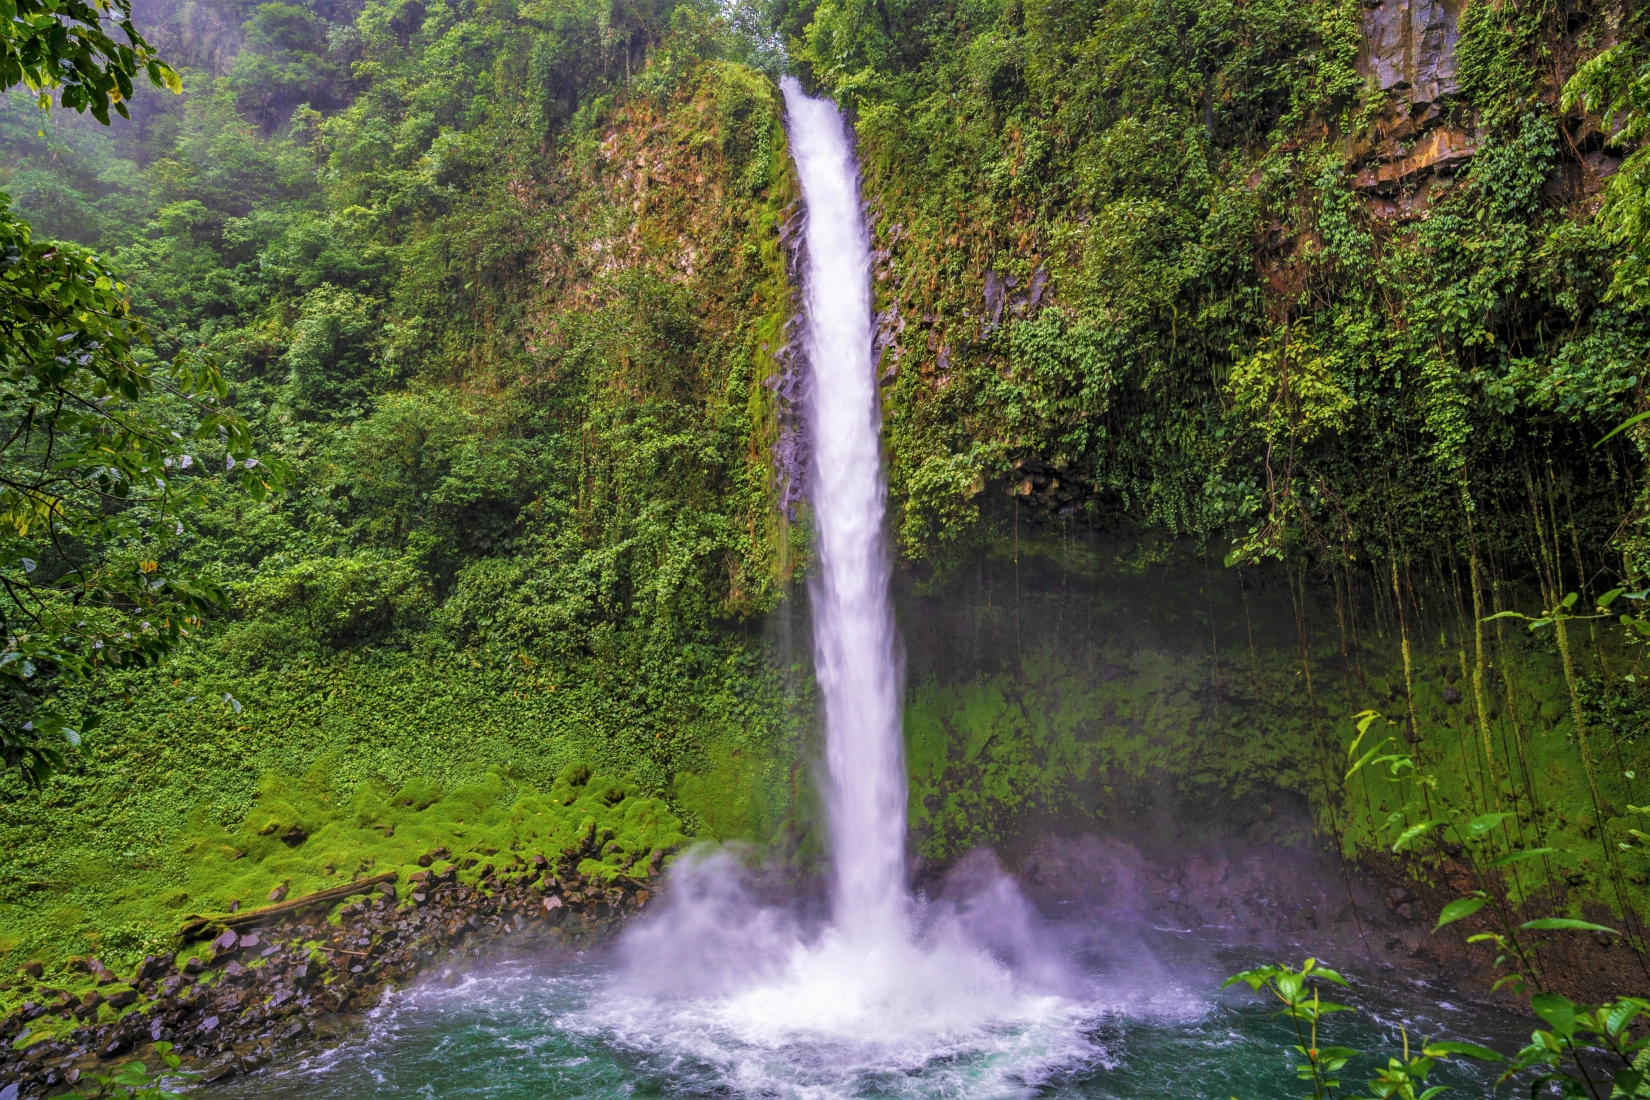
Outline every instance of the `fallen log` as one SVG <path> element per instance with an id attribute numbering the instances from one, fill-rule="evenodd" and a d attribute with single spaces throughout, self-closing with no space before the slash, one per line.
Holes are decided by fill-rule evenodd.
<path id="1" fill-rule="evenodd" d="M 328 903 L 351 895 L 365 892 L 371 887 L 380 883 L 397 881 L 398 871 L 390 871 L 378 875 L 323 890 L 265 907 L 233 913 L 207 915 L 190 914 L 178 933 L 184 943 L 201 938 L 206 931 L 248 927 L 322 903 Z"/>

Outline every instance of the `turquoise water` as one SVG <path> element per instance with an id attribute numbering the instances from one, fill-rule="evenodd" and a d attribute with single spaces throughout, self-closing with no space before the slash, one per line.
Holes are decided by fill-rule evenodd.
<path id="1" fill-rule="evenodd" d="M 737 1012 L 690 997 L 662 995 L 621 951 L 507 959 L 480 966 L 451 987 L 432 982 L 404 991 L 368 1016 L 338 1047 L 213 1090 L 225 1100 L 356 1100 L 369 1097 L 486 1098 L 490 1100 L 621 1097 L 952 1098 L 1036 1097 L 1123 1100 L 1169 1097 L 1256 1100 L 1303 1096 L 1310 1087 L 1294 1080 L 1284 1053 L 1294 1040 L 1291 1027 L 1248 990 L 1219 992 L 1220 977 L 1266 958 L 1292 955 L 1211 948 L 1204 937 L 1133 930 L 1067 928 L 1061 942 L 1073 981 L 1063 995 L 1031 996 L 995 1018 L 838 1028 L 765 1027 L 764 1012 L 789 1018 L 787 1006 L 742 1003 Z M 1386 1055 L 1399 1049 L 1401 1025 L 1412 1037 L 1468 1039 L 1509 1053 L 1527 1039 L 1529 1022 L 1488 1006 L 1472 1004 L 1392 972 L 1354 977 L 1354 989 L 1342 997 L 1360 1011 L 1339 1016 L 1321 1040 Z M 1446 1095 L 1489 1095 L 1495 1071 L 1466 1061 L 1442 1066 L 1432 1080 L 1459 1089 Z M 1360 1084 L 1377 1059 L 1356 1059 L 1342 1079 Z"/>

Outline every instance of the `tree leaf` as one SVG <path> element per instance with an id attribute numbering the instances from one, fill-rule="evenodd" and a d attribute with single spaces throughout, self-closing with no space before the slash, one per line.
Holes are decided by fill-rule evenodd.
<path id="1" fill-rule="evenodd" d="M 1541 1019 L 1551 1026 L 1555 1034 L 1567 1039 L 1573 1035 L 1576 1024 L 1577 1006 L 1567 998 L 1555 993 L 1541 992 L 1531 996 L 1531 1007 Z"/>
<path id="2" fill-rule="evenodd" d="M 1451 1054 L 1464 1055 L 1486 1061 L 1504 1061 L 1504 1056 L 1493 1050 L 1473 1043 L 1449 1041 L 1426 1044 L 1422 1052 L 1431 1058 Z"/>
<path id="3" fill-rule="evenodd" d="M 1451 902 L 1444 907 L 1434 928 L 1434 932 L 1446 925 L 1474 914 L 1480 910 L 1488 903 L 1488 899 L 1480 897 L 1465 897 Z"/>
<path id="4" fill-rule="evenodd" d="M 1409 827 L 1402 832 L 1393 844 L 1392 851 L 1399 852 L 1405 845 L 1434 828 L 1448 823 L 1442 820 L 1429 820 Z"/>
<path id="5" fill-rule="evenodd" d="M 1537 931 L 1564 930 L 1595 931 L 1619 935 L 1615 929 L 1589 922 L 1570 918 L 1548 917 L 1526 922 L 1519 927 L 1524 930 Z"/>
<path id="6" fill-rule="evenodd" d="M 1515 815 L 1503 812 L 1501 813 L 1487 813 L 1474 818 L 1462 829 L 1457 829 L 1466 839 L 1475 839 L 1485 834 L 1506 819 Z"/>
<path id="7" fill-rule="evenodd" d="M 1364 756 L 1354 763 L 1345 774 L 1345 778 L 1349 778 L 1355 773 L 1366 765 L 1392 741 L 1390 737 L 1385 739 L 1367 751 Z M 1353 750 L 1358 746 L 1354 741 Z"/>
<path id="8" fill-rule="evenodd" d="M 1602 444 L 1621 432 L 1634 425 L 1650 418 L 1650 411 L 1646 411 L 1629 418 L 1607 433 L 1596 443 L 1595 447 L 1602 446 Z"/>

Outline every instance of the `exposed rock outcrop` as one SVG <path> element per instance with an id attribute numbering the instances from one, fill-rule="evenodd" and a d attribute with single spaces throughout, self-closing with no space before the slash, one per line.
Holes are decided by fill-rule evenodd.
<path id="1" fill-rule="evenodd" d="M 1455 49 L 1458 37 L 1458 14 L 1463 5 L 1457 0 L 1365 0 L 1361 21 L 1363 44 L 1359 60 L 1361 73 L 1372 80 L 1376 88 L 1393 96 L 1403 117 L 1430 113 L 1459 90 Z"/>
<path id="2" fill-rule="evenodd" d="M 1429 182 L 1435 177 L 1447 177 L 1471 159 L 1477 148 L 1477 135 L 1460 125 L 1447 123 L 1449 102 L 1459 91 L 1456 55 L 1459 0 L 1364 0 L 1359 70 L 1374 91 L 1386 97 L 1385 110 L 1374 119 L 1371 130 L 1352 145 L 1350 160 L 1358 167 L 1353 186 L 1370 197 L 1372 213 L 1389 218 L 1404 218 L 1423 214 L 1436 187 Z"/>
<path id="3" fill-rule="evenodd" d="M 451 966 L 499 941 L 585 943 L 604 937 L 650 899 L 645 883 L 625 877 L 606 882 L 582 876 L 569 856 L 553 862 L 540 855 L 527 862 L 516 856 L 499 868 L 486 863 L 461 882 L 457 865 L 411 875 L 404 901 L 388 882 L 364 882 L 331 920 L 326 907 L 282 910 L 263 925 L 225 928 L 200 957 L 149 956 L 125 983 L 110 984 L 79 999 L 43 983 L 28 1003 L 0 1024 L 0 1087 L 15 1083 L 19 1100 L 67 1091 L 87 1072 L 102 1072 L 113 1060 L 143 1056 L 152 1043 L 168 1041 L 208 1083 L 253 1070 L 314 1036 L 335 1029 L 337 1015 L 365 1008 L 424 970 Z"/>

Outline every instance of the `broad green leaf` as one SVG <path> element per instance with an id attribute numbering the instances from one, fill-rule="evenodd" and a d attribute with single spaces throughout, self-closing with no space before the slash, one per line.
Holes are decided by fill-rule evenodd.
<path id="1" fill-rule="evenodd" d="M 1489 862 L 1488 866 L 1493 868 L 1505 866 L 1533 858 L 1555 853 L 1557 849 L 1545 847 L 1517 851 Z"/>
<path id="2" fill-rule="evenodd" d="M 1609 1010 L 1605 1018 L 1607 1032 L 1612 1035 L 1619 1035 L 1633 1018 L 1646 1010 L 1646 1002 L 1635 998 L 1624 998 Z"/>
<path id="3" fill-rule="evenodd" d="M 1620 933 L 1609 927 L 1585 921 L 1569 918 L 1547 917 L 1526 922 L 1519 927 L 1524 930 L 1537 931 L 1567 930 L 1604 932 L 1619 935 Z"/>
<path id="4" fill-rule="evenodd" d="M 1604 435 L 1594 446 L 1599 446 L 1621 432 L 1632 426 L 1650 418 L 1650 411 L 1646 411 L 1629 418 Z"/>
<path id="5" fill-rule="evenodd" d="M 1554 1033 L 1560 1037 L 1567 1039 L 1573 1035 L 1576 1025 L 1577 1006 L 1567 998 L 1555 993 L 1541 992 L 1533 995 L 1531 999 L 1532 1010 L 1544 1021 L 1552 1027 Z"/>
<path id="6" fill-rule="evenodd" d="M 1248 984 L 1254 989 L 1259 990 L 1264 984 L 1277 976 L 1280 971 L 1276 965 L 1270 965 L 1250 969 L 1228 977 L 1222 983 L 1222 989 L 1241 982 Z"/>
<path id="7" fill-rule="evenodd" d="M 1478 897 L 1465 897 L 1451 902 L 1444 907 L 1435 926 L 1434 932 L 1446 925 L 1474 914 L 1480 910 L 1488 903 L 1486 898 Z"/>
<path id="8" fill-rule="evenodd" d="M 1449 1041 L 1426 1044 L 1423 1052 L 1430 1057 L 1439 1057 L 1451 1054 L 1463 1055 L 1486 1061 L 1502 1061 L 1505 1057 L 1493 1050 L 1473 1043 Z"/>
<path id="9" fill-rule="evenodd" d="M 1477 839 L 1514 814 L 1502 812 L 1484 814 L 1474 818 L 1462 829 L 1458 830 L 1467 839 Z"/>
<path id="10" fill-rule="evenodd" d="M 1409 827 L 1402 832 L 1391 847 L 1394 852 L 1398 852 L 1407 844 L 1436 827 L 1448 823 L 1442 820 L 1429 820 Z"/>
<path id="11" fill-rule="evenodd" d="M 1385 739 L 1367 751 L 1364 756 L 1355 762 L 1346 773 L 1346 778 L 1350 778 L 1355 773 L 1366 765 L 1392 741 L 1390 737 Z"/>

